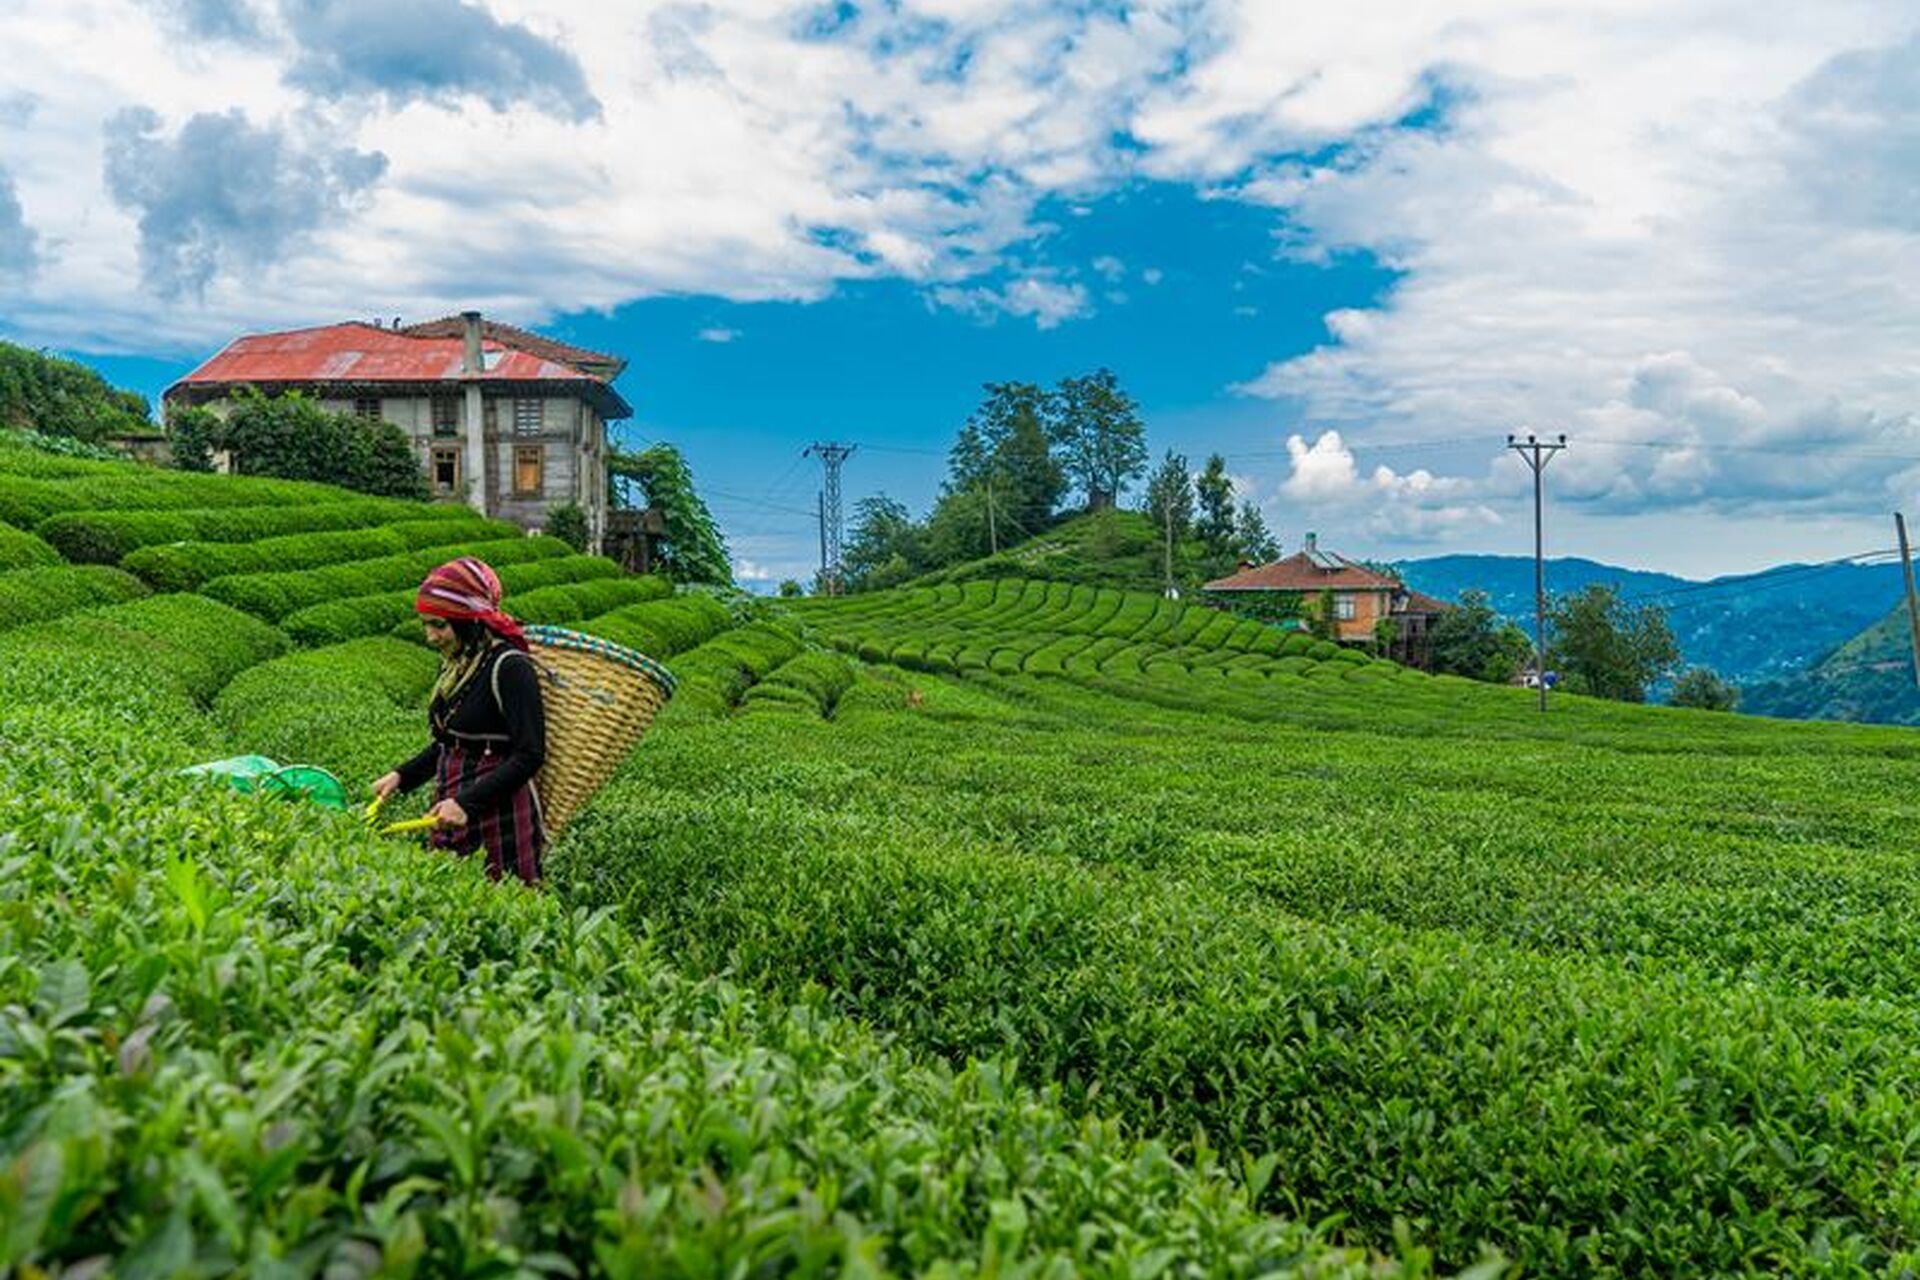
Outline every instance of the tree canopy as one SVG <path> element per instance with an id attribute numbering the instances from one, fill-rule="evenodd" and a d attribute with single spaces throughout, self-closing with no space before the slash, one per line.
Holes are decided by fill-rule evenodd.
<path id="1" fill-rule="evenodd" d="M 1488 594 L 1480 589 L 1463 592 L 1456 607 L 1440 615 L 1429 634 L 1430 666 L 1436 672 L 1496 683 L 1511 681 L 1530 656 L 1531 644 L 1522 630 L 1500 618 L 1492 608 Z"/>
<path id="2" fill-rule="evenodd" d="M 1620 599 L 1616 585 L 1596 582 L 1575 593 L 1555 598 L 1548 608 L 1548 660 L 1562 674 L 1564 689 L 1625 702 L 1644 702 L 1649 686 L 1672 671 L 1681 657 L 1663 609 L 1651 604 L 1636 607 Z"/>
<path id="3" fill-rule="evenodd" d="M 676 582 L 732 585 L 730 556 L 724 540 L 705 502 L 699 497 L 689 468 L 678 448 L 661 442 L 634 453 L 611 445 L 608 457 L 610 488 L 618 505 L 634 505 L 631 489 L 638 488 L 646 506 L 662 513 L 664 531 L 658 547 L 661 571 Z"/>
<path id="4" fill-rule="evenodd" d="M 153 430 L 148 403 L 144 396 L 110 386 L 98 373 L 82 364 L 0 341 L 0 426 L 31 429 L 50 436 L 68 437 L 96 443 L 115 435 Z"/>
<path id="5" fill-rule="evenodd" d="M 425 500 L 430 495 L 420 462 L 406 434 L 394 424 L 330 411 L 298 391 L 270 396 L 250 386 L 233 390 L 222 412 L 203 406 L 175 409 L 168 416 L 175 466 L 190 470 L 211 470 L 213 453 L 227 453 L 233 473 L 329 483 L 373 495 Z"/>

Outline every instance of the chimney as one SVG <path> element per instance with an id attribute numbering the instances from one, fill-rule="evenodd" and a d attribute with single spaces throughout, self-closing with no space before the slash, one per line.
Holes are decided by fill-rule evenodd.
<path id="1" fill-rule="evenodd" d="M 481 335 L 482 331 L 481 314 L 477 309 L 462 312 L 464 344 L 464 352 L 462 370 L 463 374 L 476 374 L 484 372 Z"/>
<path id="2" fill-rule="evenodd" d="M 1304 550 L 1309 557 L 1313 556 L 1317 554 L 1317 541 L 1315 532 L 1310 531 L 1305 534 L 1305 539 Z"/>

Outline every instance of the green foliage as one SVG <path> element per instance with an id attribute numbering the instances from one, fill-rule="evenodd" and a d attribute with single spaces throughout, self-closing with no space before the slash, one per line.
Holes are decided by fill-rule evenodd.
<path id="1" fill-rule="evenodd" d="M 662 512 L 664 535 L 659 547 L 661 571 L 676 582 L 727 585 L 732 583 L 731 562 L 724 540 L 704 501 L 698 496 L 691 473 L 679 449 L 663 442 L 634 453 L 615 448 L 609 450 L 609 472 L 617 492 L 629 485 L 638 486 L 647 506 Z"/>
<path id="2" fill-rule="evenodd" d="M 271 621 L 277 621 L 298 610 L 329 601 L 416 587 L 428 572 L 444 562 L 463 556 L 477 557 L 496 569 L 525 562 L 571 556 L 571 548 L 555 539 L 519 537 L 471 542 L 451 542 L 369 560 L 291 571 L 245 573 L 211 579 L 201 589 L 204 594 Z M 449 531 L 457 535 L 462 526 L 453 526 Z"/>
<path id="3" fill-rule="evenodd" d="M 1165 538 L 1178 542 L 1187 537 L 1193 526 L 1194 494 L 1191 475 L 1185 457 L 1169 450 L 1148 481 L 1143 509 Z"/>
<path id="4" fill-rule="evenodd" d="M 132 463 L 88 463 L 86 472 L 44 479 L 0 471 L 0 520 L 25 528 L 63 512 L 110 510 L 160 511 L 201 507 L 245 507 L 320 501 L 341 496 L 337 489 L 280 481 L 252 479 L 235 482 L 224 477 L 190 475 Z"/>
<path id="5" fill-rule="evenodd" d="M 125 462 L 125 455 L 111 447 L 92 443 L 74 436 L 49 434 L 27 428 L 0 429 L 0 450 L 28 449 L 51 458 L 101 462 Z M 16 457 L 7 458 L 4 469 L 21 474 L 69 474 L 79 469 L 60 466 L 47 466 L 44 461 L 38 469 L 31 463 L 24 464 Z"/>
<path id="6" fill-rule="evenodd" d="M 96 606 L 134 599 L 147 594 L 147 588 L 137 579 L 119 570 L 104 566 L 56 566 L 0 571 L 0 631 Z"/>
<path id="7" fill-rule="evenodd" d="M 162 543 L 196 541 L 242 543 L 287 534 L 367 527 L 393 522 L 435 519 L 470 520 L 473 513 L 465 506 L 416 504 L 389 499 L 322 500 L 283 506 L 224 507 L 178 510 L 87 510 L 52 516 L 41 522 L 35 532 L 72 562 L 116 564 L 138 548 Z"/>
<path id="8" fill-rule="evenodd" d="M 805 589 L 797 579 L 788 578 L 781 581 L 777 589 L 777 595 L 784 599 L 799 598 L 805 594 Z"/>
<path id="9" fill-rule="evenodd" d="M 904 505 L 881 494 L 856 502 L 853 524 L 843 551 L 844 585 L 848 591 L 876 590 L 898 585 L 926 569 L 931 564 L 927 549 L 927 533 L 914 523 Z"/>
<path id="10" fill-rule="evenodd" d="M 1739 702 L 1740 690 L 1708 668 L 1695 666 L 1687 669 L 1675 681 L 1669 700 L 1673 706 L 1715 711 L 1733 711 Z"/>
<path id="11" fill-rule="evenodd" d="M 0 341 L 0 427 L 27 428 L 49 436 L 69 437 L 86 442 L 98 442 L 114 435 L 147 431 L 152 428 L 147 401 L 138 394 L 114 388 L 87 366 Z"/>
<path id="12" fill-rule="evenodd" d="M 190 591 L 217 577 L 258 572 L 284 572 L 376 558 L 455 541 L 473 542 L 521 537 L 521 531 L 510 522 L 485 520 L 463 508 L 470 518 L 413 520 L 368 528 L 288 535 L 251 542 L 181 542 L 143 547 L 127 554 L 121 564 L 160 591 Z"/>
<path id="13" fill-rule="evenodd" d="M 220 413 L 184 413 L 170 422 L 184 468 L 199 470 L 203 455 L 217 450 L 228 453 L 235 473 L 322 482 L 373 495 L 425 500 L 430 493 L 413 445 L 402 430 L 393 424 L 329 411 L 299 392 L 268 396 L 254 387 L 236 388 Z"/>
<path id="14" fill-rule="evenodd" d="M 1633 607 L 1620 600 L 1616 586 L 1595 583 L 1574 594 L 1553 599 L 1548 608 L 1548 662 L 1560 670 L 1565 690 L 1621 701 L 1644 702 L 1648 686 L 1670 672 L 1678 664 L 1680 655 L 1663 610 L 1655 604 Z"/>
<path id="15" fill-rule="evenodd" d="M 1231 480 L 1226 471 L 1224 456 L 1216 453 L 1209 456 L 1202 472 L 1193 484 L 1197 510 L 1194 531 L 1205 545 L 1210 558 L 1226 563 L 1222 571 L 1229 570 L 1237 551 L 1235 513 Z"/>
<path id="16" fill-rule="evenodd" d="M 0 523 L 0 571 L 47 566 L 59 563 L 61 558 L 51 545 L 32 534 Z"/>
<path id="17" fill-rule="evenodd" d="M 1267 563 L 1279 557 L 1281 548 L 1270 532 L 1258 506 L 1251 501 L 1241 503 L 1235 523 L 1235 536 L 1239 555 L 1256 563 Z"/>
<path id="18" fill-rule="evenodd" d="M 415 605 L 417 598 L 417 582 L 411 587 L 328 600 L 295 609 L 279 620 L 283 631 L 303 645 L 326 645 L 392 630 L 403 639 L 422 640 Z M 619 577 L 622 570 L 607 558 L 558 554 L 535 560 L 494 564 L 503 587 L 503 609 L 515 615 L 524 592 L 560 585 Z"/>
<path id="19" fill-rule="evenodd" d="M 1458 606 L 1440 615 L 1431 628 L 1429 639 L 1429 661 L 1433 671 L 1499 684 L 1509 683 L 1530 661 L 1533 645 L 1522 630 L 1501 620 L 1492 609 L 1486 592 L 1472 590 L 1462 593 Z"/>
<path id="20" fill-rule="evenodd" d="M 1082 492 L 1089 512 L 1116 506 L 1128 483 L 1138 479 L 1146 469 L 1145 427 L 1135 401 L 1120 388 L 1116 375 L 1104 367 L 1088 375 L 1061 379 L 1050 399 L 1045 430 L 1068 483 Z"/>
<path id="21" fill-rule="evenodd" d="M 591 533 L 586 513 L 577 503 L 568 502 L 554 506 L 547 511 L 544 532 L 549 536 L 557 538 L 566 543 L 576 551 L 583 553 L 587 551 Z"/>

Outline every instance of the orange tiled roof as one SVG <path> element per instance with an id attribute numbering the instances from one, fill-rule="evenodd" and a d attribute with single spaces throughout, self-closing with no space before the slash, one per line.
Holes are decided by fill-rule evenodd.
<path id="1" fill-rule="evenodd" d="M 1203 589 L 1207 591 L 1291 591 L 1314 592 L 1325 590 L 1393 591 L 1402 589 L 1395 580 L 1337 555 L 1322 551 L 1303 551 L 1277 561 L 1245 569 L 1228 576 L 1206 583 Z"/>

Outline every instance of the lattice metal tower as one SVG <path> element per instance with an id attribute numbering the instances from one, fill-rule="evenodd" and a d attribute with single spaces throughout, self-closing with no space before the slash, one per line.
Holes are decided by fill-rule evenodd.
<path id="1" fill-rule="evenodd" d="M 818 456 L 823 463 L 824 477 L 819 509 L 822 551 L 821 580 L 822 589 L 827 595 L 841 594 L 843 582 L 842 539 L 842 509 L 840 475 L 842 463 L 855 452 L 856 446 L 828 442 L 812 444 L 803 452 L 803 456 Z"/>

